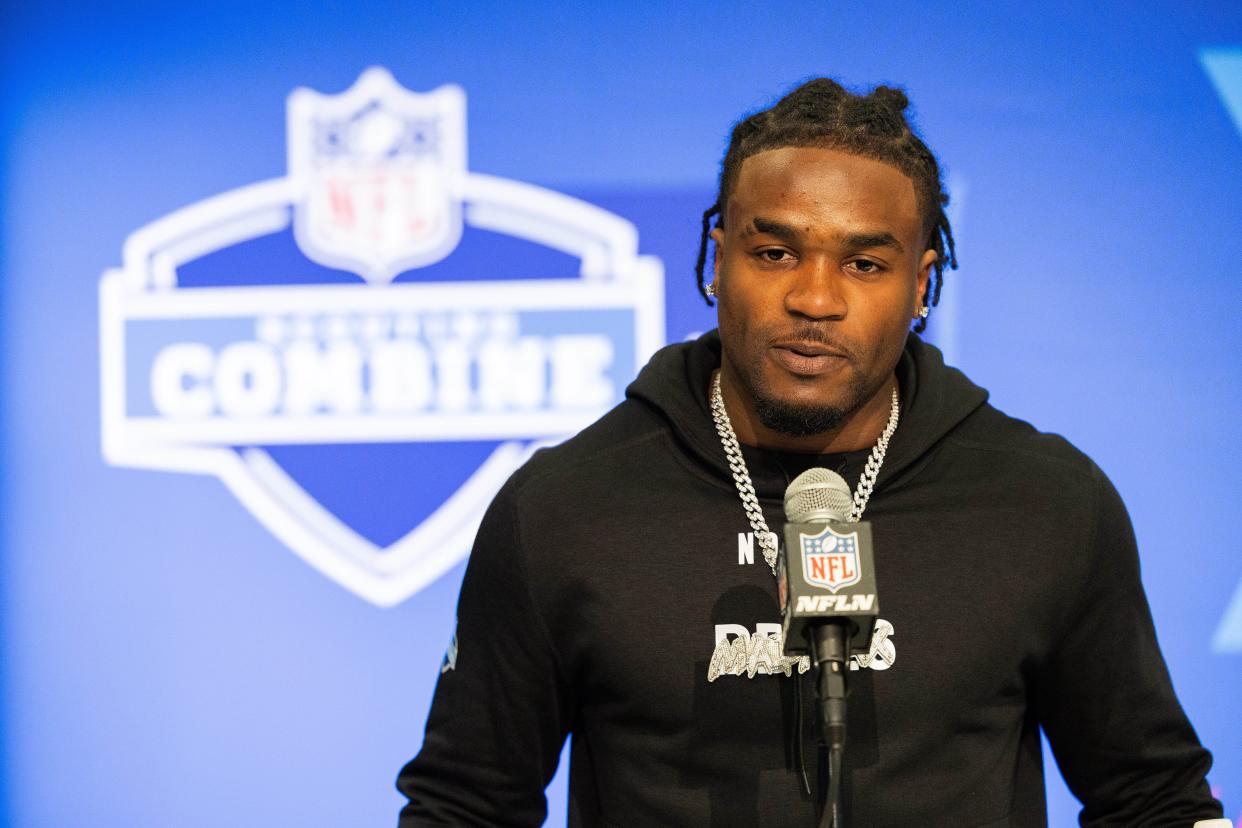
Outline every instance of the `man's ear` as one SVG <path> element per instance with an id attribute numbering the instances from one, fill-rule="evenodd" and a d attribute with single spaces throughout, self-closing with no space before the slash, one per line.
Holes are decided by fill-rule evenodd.
<path id="1" fill-rule="evenodd" d="M 722 228 L 716 227 L 709 234 L 713 242 L 714 251 L 713 260 L 713 282 L 718 282 L 720 276 L 723 253 L 724 232 Z"/>
<path id="2" fill-rule="evenodd" d="M 916 302 L 914 317 L 918 317 L 919 307 L 930 307 L 931 298 L 928 294 L 931 270 L 938 258 L 936 251 L 928 248 L 921 257 L 916 278 L 917 285 Z"/>

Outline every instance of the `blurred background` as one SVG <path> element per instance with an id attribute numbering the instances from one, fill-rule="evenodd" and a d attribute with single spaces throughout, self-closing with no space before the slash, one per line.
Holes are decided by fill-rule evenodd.
<path id="1" fill-rule="evenodd" d="M 1235 3 L 569 4 L 51 2 L 0 10 L 0 370 L 2 487 L 0 824 L 15 826 L 352 826 L 393 824 L 401 801 L 391 783 L 416 750 L 452 621 L 465 541 L 489 492 L 537 441 L 557 438 L 613 401 L 651 348 L 714 326 L 693 285 L 700 213 L 710 204 L 730 124 L 808 76 L 829 74 L 854 87 L 894 82 L 908 89 L 918 127 L 947 169 L 961 269 L 949 274 L 928 335 L 1006 411 L 1065 435 L 1108 471 L 1132 511 L 1156 627 L 1181 700 L 1216 761 L 1210 780 L 1233 820 L 1242 815 L 1242 562 L 1234 527 L 1242 500 L 1242 368 L 1242 8 Z M 416 415 L 379 417 L 347 387 L 350 346 L 402 341 L 437 360 L 478 359 L 479 325 L 499 336 L 599 345 L 615 356 L 586 399 L 512 386 L 528 417 L 499 416 L 474 389 L 455 403 L 444 389 Z M 368 103 L 286 117 L 294 89 L 342 94 L 370 67 L 384 67 L 399 86 L 421 93 L 452 83 L 464 90 L 465 131 L 453 133 L 453 111 L 410 115 L 432 132 L 403 134 L 406 172 L 434 182 L 438 163 L 465 145 L 465 191 L 441 182 L 436 199 L 403 202 L 407 225 L 377 228 L 349 210 L 407 192 L 367 177 L 385 163 L 383 118 L 352 134 Z M 296 343 L 346 355 L 311 392 L 308 416 L 283 420 L 293 402 L 260 399 Z M 1077 805 L 1049 769 L 1050 824 L 1073 825 Z M 349 257 L 368 246 L 359 226 L 384 235 L 382 263 Z M 565 824 L 563 777 L 550 788 L 550 824 Z M 567 370 L 591 371 L 589 348 L 576 350 Z"/>

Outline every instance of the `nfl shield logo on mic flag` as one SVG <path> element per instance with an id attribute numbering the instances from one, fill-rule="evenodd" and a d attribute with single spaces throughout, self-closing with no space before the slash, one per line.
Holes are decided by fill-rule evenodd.
<path id="1" fill-rule="evenodd" d="M 802 557 L 804 579 L 808 584 L 823 587 L 834 593 L 840 589 L 858 583 L 861 579 L 861 568 L 858 553 L 858 536 L 856 532 L 840 534 L 827 525 L 823 531 L 815 535 L 799 534 Z"/>

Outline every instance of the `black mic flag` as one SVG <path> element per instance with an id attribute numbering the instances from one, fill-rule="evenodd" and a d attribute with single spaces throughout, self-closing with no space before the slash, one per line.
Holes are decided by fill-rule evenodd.
<path id="1" fill-rule="evenodd" d="M 790 484 L 785 495 L 786 525 L 777 565 L 778 589 L 785 654 L 791 656 L 809 654 L 807 629 L 832 620 L 848 623 L 850 654 L 866 654 L 869 650 L 875 619 L 879 611 L 871 531 L 867 522 L 846 523 L 851 499 L 848 486 L 840 476 L 828 470 L 815 468 L 803 473 Z"/>

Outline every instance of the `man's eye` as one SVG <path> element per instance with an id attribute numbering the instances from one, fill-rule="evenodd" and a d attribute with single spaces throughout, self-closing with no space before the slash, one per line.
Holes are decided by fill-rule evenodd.
<path id="1" fill-rule="evenodd" d="M 765 260 L 771 262 L 782 262 L 788 260 L 790 254 L 785 250 L 777 248 L 767 249 L 760 252 L 760 257 Z"/>
<path id="2" fill-rule="evenodd" d="M 868 274 L 881 272 L 882 268 L 878 263 L 868 260 L 855 260 L 849 264 L 854 269 L 859 272 Z"/>

